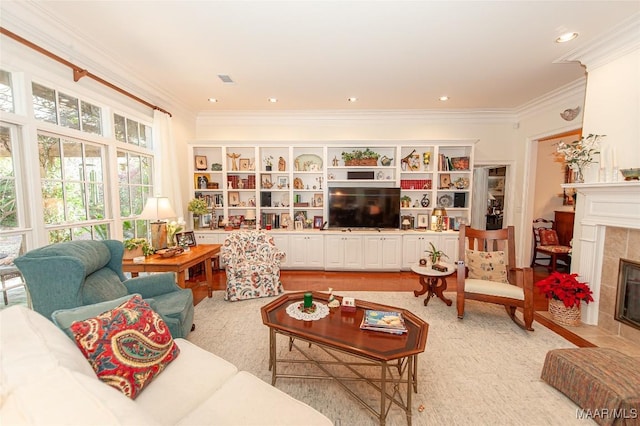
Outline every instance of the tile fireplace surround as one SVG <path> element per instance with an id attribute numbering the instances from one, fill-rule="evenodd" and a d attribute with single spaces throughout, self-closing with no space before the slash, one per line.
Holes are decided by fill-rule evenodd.
<path id="1" fill-rule="evenodd" d="M 595 325 L 613 334 L 635 341 L 640 341 L 640 331 L 614 319 L 620 257 L 640 262 L 640 182 L 630 182 L 570 184 L 561 185 L 566 188 L 575 188 L 577 192 L 574 232 L 572 272 L 579 273 L 582 280 L 588 282 L 594 294 L 594 302 L 582 306 L 582 323 Z"/>

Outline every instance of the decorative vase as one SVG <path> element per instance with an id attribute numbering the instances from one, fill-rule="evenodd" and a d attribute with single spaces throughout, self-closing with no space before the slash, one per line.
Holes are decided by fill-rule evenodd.
<path id="1" fill-rule="evenodd" d="M 579 306 L 575 306 L 568 308 L 565 306 L 563 301 L 554 299 L 549 299 L 549 311 L 552 319 L 557 323 L 563 325 L 572 326 L 576 326 L 580 325 L 581 321 L 581 310 Z"/>
<path id="2" fill-rule="evenodd" d="M 200 216 L 198 215 L 193 215 L 193 228 L 194 230 L 199 229 L 200 221 Z"/>
<path id="3" fill-rule="evenodd" d="M 584 183 L 584 175 L 583 166 L 579 165 L 578 164 L 575 170 L 575 174 L 574 179 L 575 179 L 575 183 Z"/>

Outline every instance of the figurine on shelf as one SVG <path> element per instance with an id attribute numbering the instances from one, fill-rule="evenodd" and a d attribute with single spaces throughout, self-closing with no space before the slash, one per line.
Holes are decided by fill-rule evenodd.
<path id="1" fill-rule="evenodd" d="M 278 166 L 278 171 L 286 171 L 286 163 L 285 159 L 281 156 L 279 157 Z"/>
<path id="2" fill-rule="evenodd" d="M 232 161 L 232 171 L 238 171 L 238 164 L 237 160 L 240 156 L 240 154 L 236 153 L 228 153 L 227 155 Z"/>

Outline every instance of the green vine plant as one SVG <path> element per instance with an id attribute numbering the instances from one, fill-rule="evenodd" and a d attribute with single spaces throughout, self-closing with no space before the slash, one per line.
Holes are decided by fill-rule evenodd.
<path id="1" fill-rule="evenodd" d="M 153 254 L 154 250 L 149 243 L 145 238 L 132 238 L 124 241 L 123 244 L 125 249 L 130 250 L 134 250 L 139 247 L 142 247 L 142 253 L 146 256 Z"/>

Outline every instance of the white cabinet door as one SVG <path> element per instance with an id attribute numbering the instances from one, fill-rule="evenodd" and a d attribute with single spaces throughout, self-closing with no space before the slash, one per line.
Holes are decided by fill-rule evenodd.
<path id="1" fill-rule="evenodd" d="M 431 247 L 430 242 L 437 248 L 442 250 L 441 246 L 440 234 L 432 233 L 426 233 L 422 235 L 403 235 L 402 260 L 402 270 L 409 270 L 413 264 L 417 264 L 422 257 L 426 256 L 426 251 L 430 250 Z"/>
<path id="2" fill-rule="evenodd" d="M 377 235 L 375 236 L 366 236 L 364 239 L 364 268 L 367 270 L 401 270 L 402 246 L 402 238 L 399 236 L 393 236 Z"/>
<path id="3" fill-rule="evenodd" d="M 350 235 L 343 237 L 344 253 L 344 269 L 349 270 L 359 270 L 363 268 L 363 241 L 362 237 Z"/>
<path id="4" fill-rule="evenodd" d="M 361 270 L 363 266 L 362 237 L 353 235 L 326 235 L 325 256 L 325 269 L 330 270 Z"/>
<path id="5" fill-rule="evenodd" d="M 196 232 L 194 233 L 195 235 L 197 244 L 221 244 L 219 236 L 221 234 L 209 232 Z"/>
<path id="6" fill-rule="evenodd" d="M 307 251 L 307 264 L 309 268 L 316 269 L 324 269 L 324 236 L 320 235 L 311 235 L 307 237 L 306 243 Z"/>
<path id="7" fill-rule="evenodd" d="M 384 236 L 383 240 L 381 256 L 381 264 L 383 270 L 393 270 L 398 271 L 401 269 L 402 261 L 401 257 L 402 255 L 402 238 L 399 236 Z"/>
<path id="8" fill-rule="evenodd" d="M 286 269 L 289 265 L 289 258 L 290 254 L 289 243 L 289 234 L 277 234 L 273 233 L 271 235 L 277 248 L 284 252 L 286 256 L 281 263 L 281 268 Z"/>
<path id="9" fill-rule="evenodd" d="M 322 269 L 324 266 L 324 237 L 321 235 L 311 235 L 290 235 L 289 244 L 290 249 L 288 255 L 289 259 L 287 263 L 289 267 L 303 269 Z"/>

